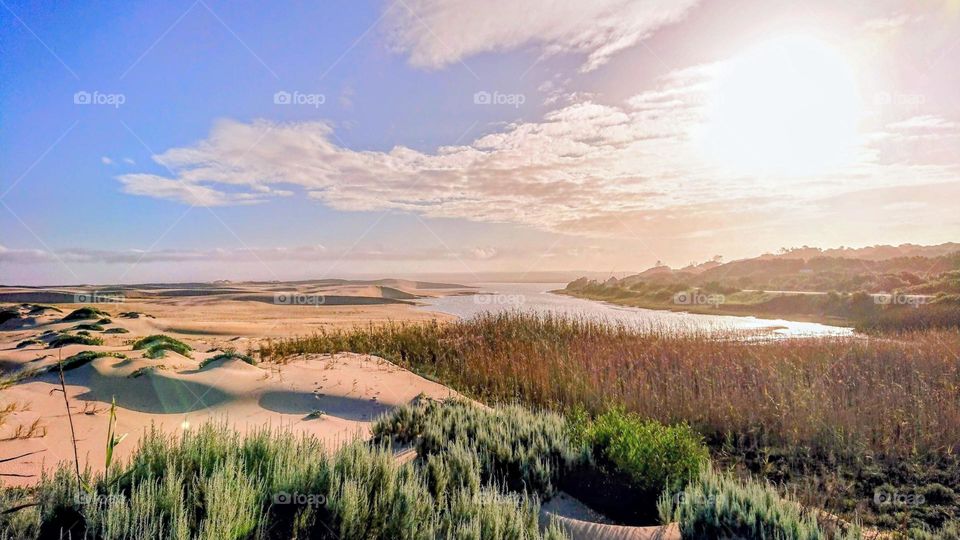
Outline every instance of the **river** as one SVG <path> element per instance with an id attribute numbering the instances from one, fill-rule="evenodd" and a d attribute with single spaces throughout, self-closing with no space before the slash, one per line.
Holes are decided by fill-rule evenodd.
<path id="1" fill-rule="evenodd" d="M 760 335 L 783 337 L 847 336 L 853 334 L 853 329 L 816 323 L 734 316 L 699 314 L 629 307 L 550 293 L 549 291 L 564 288 L 566 283 L 475 283 L 479 293 L 472 295 L 450 296 L 421 299 L 419 309 L 450 314 L 463 318 L 468 318 L 484 312 L 501 312 L 519 310 L 596 318 L 610 322 L 654 328 L 701 331 L 742 331 Z"/>

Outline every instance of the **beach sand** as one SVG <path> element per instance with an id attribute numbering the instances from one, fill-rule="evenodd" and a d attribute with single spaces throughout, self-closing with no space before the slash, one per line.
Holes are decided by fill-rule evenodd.
<path id="1" fill-rule="evenodd" d="M 0 368 L 5 376 L 25 368 L 42 370 L 85 350 L 120 353 L 128 358 L 101 357 L 64 374 L 81 469 L 103 470 L 111 401 L 116 400 L 116 432 L 129 435 L 115 450 L 119 460 L 132 453 L 144 432 L 154 426 L 173 435 L 210 421 L 226 422 L 240 431 L 266 426 L 313 434 L 331 448 L 358 436 L 367 437 L 373 418 L 420 395 L 441 399 L 457 393 L 377 357 L 347 353 L 298 357 L 284 364 L 262 362 L 254 366 L 237 359 L 221 360 L 200 368 L 202 361 L 230 349 L 242 354 L 254 350 L 259 340 L 309 334 L 324 330 L 388 322 L 445 321 L 451 316 L 414 309 L 417 297 L 464 293 L 467 288 L 393 280 L 388 283 L 328 281 L 324 282 L 237 284 L 206 284 L 109 288 L 124 295 L 121 303 L 67 304 L 65 300 L 103 299 L 108 289 L 66 288 L 47 289 L 0 288 L 0 301 L 31 302 L 27 305 L 5 303 L 20 315 L 0 324 Z M 0 465 L 5 485 L 28 485 L 61 462 L 74 463 L 73 439 L 56 368 L 49 372 L 23 379 L 0 392 L 0 458 L 32 454 Z M 109 313 L 110 322 L 103 329 L 122 328 L 129 333 L 89 332 L 105 342 L 99 346 L 74 344 L 55 349 L 46 346 L 57 332 L 71 330 L 78 324 L 96 324 L 96 319 L 62 322 L 63 316 L 86 304 Z M 130 346 L 137 338 L 162 333 L 191 345 L 190 358 L 168 350 L 163 358 L 148 359 Z M 41 342 L 18 347 L 18 343 L 31 338 Z M 60 310 L 35 308 L 40 302 Z M 137 312 L 137 318 L 120 317 L 126 312 Z"/>

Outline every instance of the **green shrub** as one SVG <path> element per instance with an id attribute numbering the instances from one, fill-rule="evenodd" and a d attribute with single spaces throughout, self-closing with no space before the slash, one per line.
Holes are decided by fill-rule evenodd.
<path id="1" fill-rule="evenodd" d="M 424 473 L 416 464 L 398 464 L 389 449 L 352 442 L 330 456 L 316 438 L 260 429 L 243 437 L 221 425 L 204 425 L 177 438 L 151 428 L 127 463 L 117 464 L 107 473 L 95 476 L 85 473 L 83 489 L 67 463 L 52 476 L 44 474 L 34 493 L 37 506 L 0 516 L 0 538 L 41 538 L 68 533 L 74 538 L 157 538 L 244 539 L 337 538 L 342 540 L 467 538 L 557 540 L 566 537 L 554 523 L 543 533 L 538 525 L 538 503 L 529 497 L 507 495 L 492 487 L 452 481 L 433 492 Z M 437 467 L 454 472 L 465 466 L 476 468 L 475 457 L 436 461 Z M 16 505 L 27 492 L 4 493 L 4 507 Z"/>
<path id="2" fill-rule="evenodd" d="M 193 349 L 188 345 L 180 341 L 165 335 L 159 334 L 145 337 L 133 343 L 133 350 L 144 350 L 144 357 L 154 359 L 163 357 L 168 349 L 184 356 L 190 357 L 190 351 Z"/>
<path id="3" fill-rule="evenodd" d="M 104 327 L 100 324 L 94 324 L 86 323 L 84 324 L 80 324 L 73 327 L 73 330 L 96 331 L 103 331 Z"/>
<path id="4" fill-rule="evenodd" d="M 709 461 L 709 453 L 702 437 L 685 424 L 666 426 L 652 420 L 645 420 L 637 415 L 626 413 L 621 409 L 612 409 L 586 426 L 583 438 L 593 451 L 594 455 L 605 459 L 621 472 L 630 476 L 637 487 L 645 491 L 679 490 L 691 479 L 696 477 Z"/>
<path id="5" fill-rule="evenodd" d="M 20 318 L 20 314 L 18 310 L 2 310 L 0 313 L 0 325 L 10 320 L 18 319 Z"/>
<path id="6" fill-rule="evenodd" d="M 77 320 L 92 319 L 97 319 L 109 316 L 109 313 L 106 312 L 94 307 L 88 306 L 74 310 L 61 319 L 65 322 Z"/>
<path id="7" fill-rule="evenodd" d="M 224 360 L 237 359 L 251 365 L 256 366 L 258 362 L 250 356 L 230 351 L 226 351 L 204 360 L 200 363 L 199 368 L 201 369 L 214 362 Z"/>
<path id="8" fill-rule="evenodd" d="M 829 538 L 842 538 L 855 539 L 862 538 L 859 528 L 851 525 L 846 531 L 832 531 L 829 535 L 818 523 L 816 517 L 795 502 L 781 497 L 773 487 L 753 481 L 741 481 L 707 468 L 681 492 L 664 492 L 659 502 L 661 517 L 664 522 L 678 521 L 682 537 L 686 539 L 742 538 L 749 539 L 817 540 Z"/>
<path id="9" fill-rule="evenodd" d="M 33 345 L 43 345 L 43 342 L 41 340 L 34 338 L 30 338 L 17 343 L 16 348 L 19 349 L 27 347 Z"/>
<path id="10" fill-rule="evenodd" d="M 129 330 L 120 327 L 116 327 L 114 328 L 110 328 L 105 330 L 104 333 L 107 334 L 124 334 L 129 333 Z"/>
<path id="11" fill-rule="evenodd" d="M 420 457 L 427 460 L 433 455 L 447 456 L 450 452 L 469 448 L 477 453 L 480 464 L 480 473 L 485 482 L 504 485 L 517 490 L 529 490 L 548 496 L 556 492 L 556 483 L 563 470 L 575 463 L 586 461 L 586 456 L 582 447 L 571 444 L 563 417 L 549 412 L 533 412 L 518 406 L 508 406 L 486 409 L 461 401 L 440 402 L 424 400 L 416 404 L 399 407 L 379 419 L 372 428 L 375 441 L 397 440 L 401 442 L 413 442 Z"/>
<path id="12" fill-rule="evenodd" d="M 55 338 L 48 344 L 48 348 L 57 348 L 73 344 L 78 344 L 92 346 L 96 346 L 103 345 L 103 340 L 98 337 L 92 337 L 88 335 L 76 335 L 62 334 Z"/>
<path id="13" fill-rule="evenodd" d="M 72 370 L 87 364 L 95 359 L 104 357 L 127 358 L 124 354 L 116 352 L 92 351 L 82 351 L 63 360 L 62 364 L 64 371 Z M 57 369 L 56 363 L 48 369 L 53 370 Z"/>

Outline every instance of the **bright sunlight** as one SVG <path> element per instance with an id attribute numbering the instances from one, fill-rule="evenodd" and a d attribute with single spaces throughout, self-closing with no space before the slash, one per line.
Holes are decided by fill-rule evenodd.
<path id="1" fill-rule="evenodd" d="M 710 110 L 707 131 L 707 152 L 739 173 L 784 176 L 802 176 L 820 173 L 850 162 L 858 142 L 857 124 L 861 113 L 860 98 L 852 70 L 840 55 L 823 42 L 807 36 L 786 36 L 762 43 L 724 64 Z"/>

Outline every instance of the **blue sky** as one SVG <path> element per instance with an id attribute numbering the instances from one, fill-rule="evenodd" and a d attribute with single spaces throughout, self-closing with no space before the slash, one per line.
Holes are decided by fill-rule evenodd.
<path id="1" fill-rule="evenodd" d="M 386 2 L 163 2 L 44 3 L 3 0 L 0 24 L 0 283 L 41 283 L 293 278 L 441 272 L 641 269 L 659 259 L 679 265 L 720 253 L 735 258 L 798 243 L 829 246 L 955 240 L 959 224 L 943 201 L 957 193 L 957 78 L 946 66 L 956 65 L 957 11 L 951 3 L 875 3 L 838 8 L 825 2 L 790 8 L 755 2 L 593 2 L 571 10 L 563 3 L 538 0 L 525 11 L 508 2 L 487 5 L 433 0 Z M 769 146 L 767 115 L 722 104 L 752 101 L 751 89 L 766 88 L 766 61 L 829 91 L 812 104 L 797 104 L 798 84 L 781 88 L 772 108 L 815 107 L 816 115 L 802 108 L 783 118 L 801 125 L 781 147 Z M 831 149 L 851 147 L 837 164 L 816 142 L 850 127 L 848 138 L 829 139 Z M 859 107 L 849 126 L 834 121 L 843 102 L 855 93 Z M 277 104 L 277 92 L 320 104 Z M 75 104 L 78 91 L 109 103 Z M 790 159 L 824 167 L 787 168 Z M 749 159 L 758 153 L 777 157 L 773 163 Z M 746 146 L 723 146 L 733 135 Z M 916 57 L 931 68 L 921 73 Z"/>

